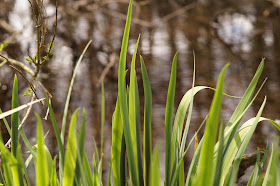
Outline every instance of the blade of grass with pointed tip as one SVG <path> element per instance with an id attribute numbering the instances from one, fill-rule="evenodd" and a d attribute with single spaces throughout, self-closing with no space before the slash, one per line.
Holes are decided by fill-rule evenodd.
<path id="1" fill-rule="evenodd" d="M 239 148 L 239 150 L 236 156 L 235 160 L 233 164 L 233 168 L 231 172 L 230 173 L 229 185 L 231 185 L 236 182 L 235 181 L 237 176 L 238 168 L 240 164 L 242 157 L 246 149 L 253 134 L 261 117 L 262 112 L 264 108 L 266 101 L 266 96 L 258 112 L 256 117 L 255 118 L 251 127 Z"/>
<path id="2" fill-rule="evenodd" d="M 11 115 L 11 129 L 12 134 L 11 139 L 11 150 L 14 156 L 16 156 L 16 153 L 17 147 L 19 143 L 18 132 L 19 118 L 19 114 L 20 113 L 16 112 Z M 14 109 L 18 107 L 19 106 L 18 95 L 18 82 L 16 74 L 15 73 L 13 86 L 12 99 L 12 107 L 10 108 Z"/>
<path id="3" fill-rule="evenodd" d="M 219 77 L 217 85 L 217 89 L 214 95 L 214 96 L 210 109 L 208 118 L 206 123 L 203 142 L 202 147 L 200 161 L 198 169 L 199 175 L 198 184 L 198 186 L 211 185 L 213 184 L 214 178 L 213 166 L 214 148 L 216 141 L 218 128 L 218 124 L 220 119 L 220 114 L 222 102 L 224 78 L 225 78 L 225 73 L 229 65 L 228 63 L 222 70 Z"/>
<path id="4" fill-rule="evenodd" d="M 165 165 L 165 182 L 166 186 L 169 186 L 171 183 L 171 145 L 172 125 L 173 116 L 174 100 L 175 96 L 176 80 L 177 65 L 177 61 L 178 51 L 174 56 L 172 64 L 170 79 L 167 98 L 166 104 L 165 123 L 165 131 L 166 143 L 166 147 L 165 152 L 166 150 L 165 156 L 166 154 Z"/>
<path id="5" fill-rule="evenodd" d="M 37 121 L 37 142 L 38 146 L 37 153 L 36 174 L 36 185 L 45 186 L 49 185 L 48 184 L 49 177 L 48 175 L 48 171 L 47 158 L 45 153 L 44 144 L 44 135 L 42 123 L 40 116 L 37 114 L 35 114 Z"/>
<path id="6" fill-rule="evenodd" d="M 64 139 L 66 124 L 67 114 L 72 90 L 75 78 L 78 68 L 82 60 L 85 53 L 92 41 L 91 39 L 87 44 L 82 53 L 75 67 L 71 80 L 67 96 L 65 103 L 64 113 L 63 116 L 61 132 L 61 136 L 62 144 L 64 144 Z"/>
<path id="7" fill-rule="evenodd" d="M 264 84 L 265 81 L 264 81 L 259 89 L 253 98 L 252 98 L 250 102 L 247 106 L 234 122 L 230 127 L 228 127 L 227 131 L 225 131 L 224 137 L 228 136 L 229 137 L 231 132 L 235 130 L 235 128 L 239 125 L 240 121 L 244 115 L 245 113 L 250 107 L 256 98 L 261 89 Z M 230 154 L 228 155 L 230 156 L 234 155 L 232 153 L 228 153 L 228 151 L 231 151 L 227 148 L 229 148 L 232 142 L 232 138 L 230 137 L 227 143 L 224 142 L 224 156 L 226 156 L 226 154 Z M 219 141 L 218 141 L 215 146 L 214 157 L 214 159 L 215 161 L 217 149 L 219 144 Z M 231 161 L 224 162 L 229 165 L 229 163 L 227 163 Z M 236 146 L 238 145 L 234 144 L 232 144 Z M 274 121 L 273 125 L 275 123 Z M 225 171 L 222 172 L 225 173 Z"/>
<path id="8" fill-rule="evenodd" d="M 144 93 L 145 100 L 144 107 L 144 142 L 143 146 L 144 156 L 144 177 L 145 185 L 148 186 L 149 184 L 149 178 L 150 172 L 149 174 L 151 160 L 152 150 L 151 128 L 152 105 L 152 92 L 148 75 L 144 62 L 143 58 L 140 55 L 141 67 L 142 77 L 143 81 Z"/>
<path id="9" fill-rule="evenodd" d="M 140 127 L 140 123 L 139 122 L 137 127 L 137 108 L 139 111 L 139 103 L 137 106 L 137 98 L 136 93 L 138 89 L 137 84 L 136 73 L 135 66 L 135 62 L 138 44 L 139 43 L 140 35 L 139 35 L 134 51 L 131 64 L 130 75 L 129 97 L 129 110 L 129 121 L 130 131 L 133 149 L 133 158 L 138 161 L 136 161 L 135 164 L 138 175 L 139 184 L 141 185 L 145 184 L 143 182 L 143 170 L 140 170 L 140 166 L 142 168 L 139 163 L 141 163 L 141 141 L 139 140 L 140 136 Z M 138 104 L 139 102 L 139 97 L 138 99 Z"/>
<path id="10" fill-rule="evenodd" d="M 245 110 L 249 104 L 253 95 L 256 86 L 260 76 L 264 67 L 264 58 L 263 58 L 252 80 L 243 96 L 235 110 L 230 119 L 225 129 L 225 135 L 224 139 L 226 146 L 225 144 L 224 154 L 227 149 L 228 146 L 234 135 L 241 120 L 239 117 Z M 235 123 L 236 123 L 235 126 L 231 130 L 230 127 Z"/>
<path id="11" fill-rule="evenodd" d="M 130 130 L 128 109 L 126 91 L 125 74 L 126 76 L 126 58 L 128 42 L 131 19 L 132 5 L 132 0 L 131 0 L 129 6 L 127 15 L 127 19 L 124 31 L 120 56 L 119 62 L 118 77 L 118 93 L 120 105 L 120 109 L 122 118 L 122 120 L 124 127 L 124 131 L 127 150 L 127 154 L 130 173 L 131 180 L 132 184 L 137 185 L 138 183 L 138 176 L 136 167 L 136 160 L 133 158 L 134 156 L 132 141 Z"/>
<path id="12" fill-rule="evenodd" d="M 141 131 L 141 127 L 140 110 L 140 104 L 139 93 L 137 79 L 135 79 L 136 88 L 135 93 L 136 93 L 135 96 L 136 120 L 136 130 L 137 148 L 137 154 L 139 177 L 139 183 L 140 185 L 144 185 L 143 168 L 142 151 Z"/>
<path id="13" fill-rule="evenodd" d="M 61 136 L 59 135 L 61 134 L 59 130 L 58 126 L 53 109 L 50 103 L 48 95 L 45 92 L 45 95 L 49 111 L 49 113 L 51 120 L 52 124 L 55 134 L 59 150 L 59 173 L 61 181 L 63 177 L 63 172 L 65 156 L 65 152 Z"/>
<path id="14" fill-rule="evenodd" d="M 68 139 L 65 156 L 64 170 L 63 177 L 63 185 L 73 185 L 74 181 L 74 176 L 76 166 L 77 154 L 77 137 L 76 130 L 77 120 L 77 116 L 79 109 L 76 109 L 71 118 L 69 129 Z"/>
<path id="15" fill-rule="evenodd" d="M 178 159 L 179 159 L 184 156 L 184 151 L 187 137 L 188 131 L 190 124 L 192 112 L 193 107 L 194 93 L 195 75 L 195 55 L 194 57 L 194 62 L 193 73 L 192 90 L 191 94 L 190 107 L 189 107 L 187 119 L 183 135 L 182 142 L 180 138 L 179 141 L 181 144 L 179 155 Z M 184 182 L 184 162 L 182 162 L 180 166 L 179 173 L 178 181 L 180 186 L 183 186 Z"/>
<path id="16" fill-rule="evenodd" d="M 173 165 L 175 157 L 175 153 L 176 143 L 181 142 L 183 127 L 184 122 L 186 113 L 189 105 L 190 105 L 192 98 L 192 94 L 193 96 L 195 95 L 200 91 L 206 89 L 211 89 L 210 87 L 204 86 L 197 86 L 187 91 L 181 100 L 176 113 L 175 117 L 174 124 L 172 132 L 171 143 L 171 164 L 172 168 L 174 165 Z M 187 122 L 186 125 L 188 124 L 189 125 Z M 187 134 L 186 132 L 185 136 Z"/>

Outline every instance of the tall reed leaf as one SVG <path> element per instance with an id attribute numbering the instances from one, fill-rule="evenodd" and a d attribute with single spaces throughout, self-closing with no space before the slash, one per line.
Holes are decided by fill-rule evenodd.
<path id="1" fill-rule="evenodd" d="M 64 162 L 65 156 L 65 152 L 62 140 L 60 134 L 60 132 L 58 126 L 53 109 L 50 103 L 48 95 L 45 92 L 45 95 L 49 111 L 49 113 L 51 120 L 52 124 L 55 134 L 58 146 L 59 152 L 59 171 L 60 177 L 62 180 L 63 174 Z"/>
<path id="2" fill-rule="evenodd" d="M 144 111 L 144 142 L 143 146 L 144 156 L 144 177 L 145 185 L 148 186 L 149 184 L 149 178 L 150 172 L 149 174 L 150 169 L 151 155 L 152 149 L 151 130 L 151 126 L 152 106 L 152 92 L 149 79 L 146 68 L 144 62 L 143 58 L 140 55 L 141 67 L 142 77 L 143 81 L 144 93 L 145 98 Z"/>
<path id="3" fill-rule="evenodd" d="M 47 159 L 45 152 L 44 145 L 44 134 L 43 130 L 42 121 L 39 115 L 37 114 L 36 113 L 37 123 L 37 142 L 38 148 L 37 152 L 36 171 L 36 185 L 44 186 L 48 186 L 49 182 L 49 179 Z"/>
<path id="4" fill-rule="evenodd" d="M 214 97 L 210 108 L 209 115 L 209 116 L 206 123 L 203 142 L 202 147 L 199 167 L 198 168 L 199 175 L 198 186 L 211 185 L 213 184 L 214 177 L 213 166 L 215 166 L 213 162 L 214 151 L 214 147 L 216 143 L 217 133 L 218 129 L 218 125 L 220 118 L 220 114 L 222 102 L 222 96 L 225 73 L 227 68 L 228 68 L 229 64 L 228 64 L 222 69 L 217 85 L 217 89 L 214 95 Z"/>
<path id="5" fill-rule="evenodd" d="M 243 155 L 256 128 L 260 118 L 266 102 L 266 96 L 265 98 L 257 114 L 257 115 L 253 121 L 253 123 L 245 138 L 244 139 L 244 140 L 240 146 L 239 150 L 237 154 L 234 162 L 232 167 L 232 171 L 229 173 L 231 174 L 229 178 L 229 184 L 226 185 L 234 185 L 232 184 L 236 182 L 235 181 L 237 176 L 238 168 L 239 166 Z"/>
<path id="6" fill-rule="evenodd" d="M 78 147 L 77 156 L 76 165 L 75 176 L 77 179 L 81 178 L 83 182 L 84 185 L 85 183 L 86 178 L 85 176 L 83 166 L 82 155 L 84 151 L 84 147 L 86 131 L 86 113 L 84 108 L 83 107 L 83 111 L 82 120 L 80 126 L 80 131 L 78 137 Z"/>
<path id="7" fill-rule="evenodd" d="M 137 111 L 139 107 L 139 98 L 137 97 L 138 93 L 137 81 L 136 77 L 135 62 L 138 45 L 140 37 L 140 35 L 139 35 L 134 51 L 132 59 L 131 66 L 130 70 L 131 70 L 130 76 L 129 97 L 129 123 L 132 143 L 133 149 L 133 158 L 137 160 L 135 164 L 138 174 L 139 185 L 143 185 L 143 170 L 139 170 L 142 168 L 141 161 L 141 151 L 140 146 L 141 148 L 141 142 L 137 137 L 141 138 L 140 137 L 139 133 L 140 133 L 139 127 L 140 129 L 140 123 L 138 123 L 138 129 L 137 126 Z"/>
<path id="8" fill-rule="evenodd" d="M 172 67 L 171 72 L 169 85 L 167 99 L 166 104 L 165 123 L 165 131 L 166 143 L 166 147 L 165 152 L 166 150 L 165 171 L 165 182 L 166 186 L 169 186 L 171 183 L 171 173 L 170 171 L 172 167 L 171 166 L 171 143 L 172 125 L 173 115 L 174 101 L 175 95 L 176 79 L 177 65 L 177 61 L 178 51 L 174 56 L 172 64 Z"/>
<path id="9" fill-rule="evenodd" d="M 243 96 L 235 110 L 230 119 L 225 129 L 224 135 L 225 134 L 224 140 L 226 145 L 224 151 L 225 152 L 234 135 L 241 120 L 240 116 L 246 109 L 250 102 L 256 87 L 258 81 L 264 67 L 264 60 L 263 58 L 252 80 Z M 234 123 L 234 127 L 232 129 L 231 127 Z"/>
<path id="10" fill-rule="evenodd" d="M 11 149 L 14 156 L 16 157 L 17 146 L 18 146 L 19 141 L 18 134 L 19 118 L 19 114 L 20 113 L 16 112 L 11 115 L 11 127 L 12 131 L 11 142 Z M 18 82 L 16 74 L 15 73 L 14 80 L 12 96 L 12 107 L 10 108 L 14 109 L 18 107 L 19 106 L 18 95 Z"/>
<path id="11" fill-rule="evenodd" d="M 121 170 L 120 171 L 121 157 L 121 153 L 122 137 L 123 133 L 122 122 L 121 116 L 119 103 L 119 99 L 117 99 L 115 111 L 113 115 L 112 137 L 112 167 L 113 173 L 114 183 L 116 186 L 120 186 L 121 184 L 120 180 L 121 180 L 120 174 Z"/>
<path id="12" fill-rule="evenodd" d="M 124 31 L 120 56 L 119 62 L 118 77 L 118 94 L 120 105 L 120 109 L 123 125 L 126 145 L 127 149 L 127 153 L 129 168 L 131 180 L 133 185 L 138 185 L 138 183 L 137 164 L 136 163 L 137 159 L 134 159 L 134 154 L 131 134 L 130 131 L 129 118 L 126 92 L 126 85 L 125 81 L 126 69 L 126 58 L 128 42 L 131 19 L 132 5 L 132 0 L 131 0 L 129 6 L 128 10 L 126 23 Z"/>
<path id="13" fill-rule="evenodd" d="M 65 186 L 69 185 L 73 185 L 74 181 L 74 176 L 76 166 L 77 154 L 77 137 L 76 130 L 77 120 L 77 116 L 79 109 L 76 109 L 71 118 L 71 120 L 69 128 L 68 140 L 66 149 L 65 158 L 64 168 L 63 179 L 63 185 Z"/>
<path id="14" fill-rule="evenodd" d="M 87 44 L 82 53 L 75 67 L 71 80 L 67 96 L 65 104 L 64 112 L 63 117 L 62 123 L 61 136 L 62 143 L 64 144 L 64 139 L 66 124 L 67 115 L 70 99 L 73 86 L 75 77 L 79 66 L 85 53 L 92 41 L 90 40 Z"/>

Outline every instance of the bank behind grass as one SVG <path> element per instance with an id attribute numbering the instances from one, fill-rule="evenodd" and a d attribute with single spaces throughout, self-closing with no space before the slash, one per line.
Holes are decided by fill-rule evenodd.
<path id="1" fill-rule="evenodd" d="M 152 93 L 148 75 L 143 58 L 140 55 L 141 69 L 145 100 L 144 106 L 143 121 L 140 120 L 140 113 L 139 94 L 135 68 L 135 63 L 137 48 L 140 37 L 138 38 L 129 71 L 126 68 L 126 59 L 132 11 L 132 0 L 129 5 L 119 61 L 118 78 L 118 96 L 112 120 L 112 143 L 109 176 L 107 181 L 108 185 L 122 186 L 127 185 L 163 185 L 162 180 L 166 186 L 175 185 L 196 185 L 200 186 L 211 185 L 223 185 L 230 186 L 236 184 L 239 167 L 248 144 L 259 122 L 267 120 L 280 131 L 280 126 L 275 122 L 261 116 L 266 103 L 266 96 L 256 116 L 243 123 L 240 122 L 248 109 L 254 101 L 260 90 L 255 90 L 264 66 L 264 60 L 262 60 L 252 80 L 227 124 L 221 122 L 220 115 L 222 108 L 224 80 L 228 64 L 222 69 L 216 87 L 212 88 L 205 86 L 195 86 L 195 69 L 194 71 L 192 87 L 183 97 L 176 111 L 175 119 L 173 118 L 176 81 L 177 61 L 178 52 L 173 59 L 166 102 L 165 125 L 165 178 L 161 177 L 159 166 L 159 146 L 153 148 L 151 141 L 152 132 L 151 127 L 152 105 Z M 52 157 L 44 143 L 44 132 L 40 116 L 36 114 L 37 124 L 37 144 L 32 147 L 27 138 L 23 129 L 19 126 L 23 118 L 19 118 L 18 112 L 42 100 L 37 100 L 19 107 L 18 98 L 18 84 L 16 74 L 14 80 L 11 110 L 0 114 L 0 119 L 3 119 L 11 138 L 11 151 L 5 145 L 0 135 L 0 143 L 1 159 L 0 182 L 4 185 L 31 185 L 27 169 L 31 165 L 36 174 L 36 185 L 49 185 L 53 186 L 60 185 L 102 185 L 103 144 L 105 113 L 105 100 L 103 82 L 101 88 L 102 95 L 101 132 L 101 148 L 99 153 L 94 141 L 92 146 L 95 150 L 90 163 L 85 151 L 84 146 L 86 130 L 86 112 L 83 108 L 81 124 L 77 131 L 77 115 L 80 109 L 78 109 L 72 114 L 66 144 L 64 140 L 68 107 L 76 72 L 84 54 L 90 43 L 89 42 L 78 61 L 74 71 L 67 96 L 62 124 L 60 130 L 47 94 L 45 100 L 49 110 L 49 114 L 55 133 L 59 150 L 58 154 Z M 183 159 L 193 141 L 196 136 L 192 136 L 191 142 L 186 141 L 190 124 L 194 98 L 195 94 L 205 89 L 210 89 L 215 92 L 209 112 L 199 129 L 205 124 L 204 136 L 194 143 L 195 150 L 190 167 L 186 171 Z M 262 158 L 259 151 L 255 166 L 247 185 L 280 185 L 279 168 L 279 153 L 277 137 L 273 144 L 268 144 Z M 19 138 L 22 139 L 30 154 L 28 159 L 23 159 Z M 125 77 L 130 75 L 130 82 L 126 85 Z M 144 127 L 143 139 L 141 139 L 141 126 Z M 11 114 L 10 123 L 4 119 Z M 264 172 L 264 165 L 268 166 Z M 30 165 L 31 160 L 35 163 Z M 59 158 L 57 167 L 57 158 Z"/>

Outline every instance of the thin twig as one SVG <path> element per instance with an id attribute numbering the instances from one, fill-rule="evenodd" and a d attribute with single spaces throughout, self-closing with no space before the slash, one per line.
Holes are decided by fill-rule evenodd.
<path id="1" fill-rule="evenodd" d="M 162 22 L 166 22 L 175 17 L 180 15 L 189 10 L 195 7 L 196 3 L 191 3 L 187 5 L 177 10 L 176 10 L 169 14 L 165 16 L 160 19 Z"/>
<path id="2" fill-rule="evenodd" d="M 110 68 L 114 65 L 116 57 L 116 53 L 114 53 L 110 56 L 110 60 L 109 62 L 101 74 L 100 78 L 98 80 L 98 84 L 96 85 L 100 86 L 101 82 L 103 81 L 107 74 Z"/>
<path id="3" fill-rule="evenodd" d="M 47 61 L 46 59 L 49 59 L 53 45 L 56 34 L 57 26 L 58 9 L 58 0 L 56 2 L 56 6 L 55 21 L 54 30 L 53 37 L 48 49 L 47 54 L 47 58 L 42 61 L 41 65 L 42 64 Z"/>
<path id="4" fill-rule="evenodd" d="M 10 62 L 10 63 L 20 67 L 25 71 L 31 75 L 33 77 L 35 73 L 28 67 L 22 62 L 9 58 L 7 58 L 0 54 L 0 60 L 2 60 L 4 64 L 5 60 L 6 62 Z M 1 64 L 2 66 L 2 63 Z"/>

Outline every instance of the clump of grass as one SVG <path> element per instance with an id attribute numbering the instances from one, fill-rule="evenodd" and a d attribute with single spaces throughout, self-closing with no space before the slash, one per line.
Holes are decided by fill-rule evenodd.
<path id="1" fill-rule="evenodd" d="M 225 76 L 228 64 L 222 69 L 215 89 L 205 86 L 195 86 L 195 74 L 193 78 L 192 88 L 182 97 L 174 119 L 173 112 L 176 82 L 177 60 L 178 53 L 176 53 L 173 60 L 167 97 L 166 101 L 165 132 L 166 139 L 165 146 L 165 175 L 164 182 L 165 186 L 182 185 L 234 185 L 237 179 L 238 170 L 245 151 L 258 123 L 262 121 L 267 120 L 280 130 L 280 125 L 269 119 L 261 117 L 266 102 L 265 98 L 256 116 L 242 124 L 241 120 L 248 109 L 254 101 L 260 90 L 254 95 L 256 87 L 264 66 L 264 60 L 262 60 L 252 80 L 227 124 L 219 121 L 222 110 L 223 90 Z M 34 161 L 37 185 L 102 185 L 103 143 L 103 134 L 105 115 L 105 106 L 104 87 L 102 83 L 102 116 L 101 128 L 102 132 L 101 153 L 96 150 L 92 159 L 93 168 L 91 170 L 89 159 L 86 154 L 84 146 L 86 129 L 86 114 L 84 108 L 79 134 L 77 130 L 77 120 L 78 108 L 72 115 L 69 127 L 67 144 L 64 142 L 67 112 L 75 77 L 76 71 L 88 46 L 90 41 L 85 48 L 75 68 L 66 100 L 61 132 L 58 125 L 47 93 L 46 99 L 53 128 L 55 132 L 59 150 L 59 175 L 56 171 L 56 162 L 57 156 L 52 157 L 44 143 L 44 133 L 41 119 L 37 114 L 37 144 L 32 147 L 25 135 L 24 130 L 20 128 L 20 135 L 30 152 L 30 157 L 24 162 L 19 142 L 18 133 L 19 118 L 18 111 L 39 101 L 34 101 L 19 107 L 18 102 L 17 79 L 15 75 L 12 104 L 12 110 L 0 114 L 0 119 L 4 119 L 8 114 L 12 116 L 11 129 L 7 126 L 12 138 L 11 153 L 5 146 L 1 137 L 0 141 L 1 161 L 0 182 L 5 185 L 31 185 L 26 169 L 32 158 Z M 129 37 L 132 7 L 132 0 L 129 5 L 126 24 L 124 32 L 119 62 L 118 79 L 118 96 L 112 120 L 112 140 L 111 163 L 108 180 L 108 185 L 120 186 L 125 185 L 162 185 L 159 164 L 159 146 L 152 148 L 151 137 L 152 93 L 148 75 L 143 58 L 140 55 L 142 77 L 145 97 L 143 124 L 144 124 L 143 147 L 141 142 L 140 131 L 141 123 L 138 86 L 136 78 L 135 63 L 137 48 L 140 36 L 137 41 L 131 64 L 129 85 L 124 82 L 127 74 L 126 63 L 127 48 Z M 192 159 L 190 167 L 186 170 L 183 159 L 195 137 L 194 135 L 186 149 L 188 130 L 190 123 L 195 93 L 209 88 L 215 91 L 209 113 L 206 117 L 206 123 L 203 137 L 200 142 L 196 142 L 196 149 Z M 257 160 L 253 171 L 247 185 L 279 185 L 279 151 L 277 138 L 273 144 L 267 168 L 264 173 L 264 166 L 268 157 L 269 150 L 268 145 L 261 160 L 259 151 L 257 154 Z M 184 127 L 184 121 L 187 116 L 186 122 Z M 187 172 L 187 178 L 183 175 Z"/>

